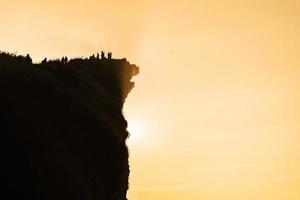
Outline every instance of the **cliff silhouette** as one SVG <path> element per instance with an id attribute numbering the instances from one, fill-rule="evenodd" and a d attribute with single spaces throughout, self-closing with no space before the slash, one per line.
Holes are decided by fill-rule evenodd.
<path id="1" fill-rule="evenodd" d="M 138 67 L 130 63 L 125 59 L 111 59 L 111 53 L 109 58 L 92 56 L 86 59 L 78 58 L 69 60 L 65 57 L 61 60 L 44 61 L 38 64 L 33 64 L 29 56 L 20 56 L 1 52 L 0 57 L 0 117 L 1 125 L 0 129 L 1 135 L 1 181 L 4 186 L 2 197 L 7 196 L 11 199 L 54 200 L 125 200 L 128 187 L 129 166 L 128 161 L 128 151 L 125 141 L 128 136 L 127 123 L 122 113 L 123 105 L 126 97 L 135 84 L 130 79 L 139 72 Z"/>

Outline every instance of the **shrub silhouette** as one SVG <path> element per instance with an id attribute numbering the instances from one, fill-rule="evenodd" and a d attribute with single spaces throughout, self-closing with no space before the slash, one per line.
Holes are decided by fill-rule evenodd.
<path id="1" fill-rule="evenodd" d="M 1 165 L 1 184 L 6 186 L 4 193 L 11 199 L 54 200 L 121 200 L 126 199 L 129 172 L 127 147 L 125 141 L 128 136 L 127 123 L 122 114 L 122 109 L 126 96 L 134 86 L 130 79 L 139 72 L 137 66 L 131 64 L 125 59 L 85 59 L 77 58 L 62 62 L 58 60 L 44 61 L 40 64 L 33 64 L 27 56 L 19 56 L 1 52 L 0 57 L 0 107 L 2 160 Z"/>

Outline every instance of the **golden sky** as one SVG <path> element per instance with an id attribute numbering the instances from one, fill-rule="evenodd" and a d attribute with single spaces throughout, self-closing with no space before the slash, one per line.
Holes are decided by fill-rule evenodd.
<path id="1" fill-rule="evenodd" d="M 114 57 L 127 57 L 129 61 L 139 65 L 141 69 L 140 75 L 135 78 L 136 87 L 127 99 L 124 111 L 133 132 L 129 141 L 131 170 L 129 200 L 262 200 L 300 200 L 300 79 L 300 0 L 226 0 L 146 1 L 136 0 L 126 1 L 66 0 L 62 1 L 54 0 L 0 0 L 0 49 L 21 54 L 30 53 L 35 61 L 40 61 L 46 55 L 51 57 L 74 56 L 87 56 L 101 50 L 112 51 Z"/>

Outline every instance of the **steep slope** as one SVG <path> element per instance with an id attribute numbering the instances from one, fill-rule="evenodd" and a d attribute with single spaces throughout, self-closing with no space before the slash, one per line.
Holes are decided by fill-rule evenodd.
<path id="1" fill-rule="evenodd" d="M 64 63 L 57 61 L 44 62 L 43 64 L 33 64 L 24 57 L 0 53 L 0 108 L 2 160 L 1 168 L 1 181 L 6 187 L 2 195 L 6 194 L 12 199 L 53 200 L 122 200 L 126 199 L 129 172 L 127 147 L 125 141 L 128 135 L 127 129 L 127 123 L 122 114 L 122 109 L 126 96 L 133 87 L 133 83 L 129 80 L 139 72 L 137 66 L 131 64 L 124 59 L 74 59 Z"/>

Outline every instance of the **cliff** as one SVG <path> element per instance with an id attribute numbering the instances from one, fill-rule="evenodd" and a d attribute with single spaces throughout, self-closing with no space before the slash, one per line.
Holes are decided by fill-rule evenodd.
<path id="1" fill-rule="evenodd" d="M 8 195 L 9 199 L 54 200 L 125 200 L 128 187 L 129 166 L 128 161 L 128 151 L 125 141 L 128 136 L 127 123 L 122 113 L 122 109 L 126 96 L 135 85 L 129 80 L 139 72 L 137 66 L 131 64 L 125 59 L 73 59 L 67 62 L 55 61 L 44 62 L 40 64 L 33 64 L 26 57 L 13 55 L 5 53 L 0 53 L 0 90 L 1 152 L 1 183 L 5 186 L 3 196 Z"/>

